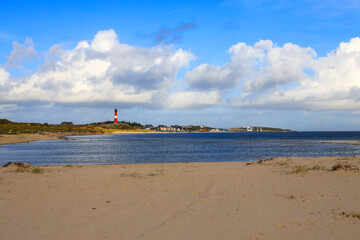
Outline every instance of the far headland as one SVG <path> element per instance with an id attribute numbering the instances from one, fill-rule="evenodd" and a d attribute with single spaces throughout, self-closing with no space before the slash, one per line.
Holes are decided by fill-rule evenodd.
<path id="1" fill-rule="evenodd" d="M 41 140 L 47 140 L 60 139 L 66 136 L 77 135 L 110 134 L 148 133 L 161 133 L 165 132 L 172 133 L 187 133 L 196 132 L 200 133 L 213 132 L 292 132 L 295 130 L 257 126 L 251 126 L 232 128 L 220 128 L 212 126 L 198 125 L 171 125 L 169 126 L 161 124 L 154 126 L 151 124 L 144 124 L 128 121 L 118 121 L 117 109 L 114 110 L 114 120 L 112 121 L 97 122 L 86 124 L 75 124 L 70 121 L 64 121 L 59 124 L 37 123 L 16 122 L 5 119 L 0 119 L 0 145 L 5 144 L 25 142 Z"/>

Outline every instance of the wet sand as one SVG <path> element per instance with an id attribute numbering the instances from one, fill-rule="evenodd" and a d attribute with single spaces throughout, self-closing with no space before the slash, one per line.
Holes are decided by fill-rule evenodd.
<path id="1" fill-rule="evenodd" d="M 352 142 L 323 142 L 321 143 L 328 144 L 338 144 L 353 145 L 360 145 L 360 141 L 355 141 L 357 142 L 353 141 L 350 141 Z"/>
<path id="2" fill-rule="evenodd" d="M 278 158 L 258 163 L 190 163 L 162 164 L 75 166 L 56 166 L 40 167 L 44 173 L 16 172 L 16 168 L 0 168 L 0 240 L 25 239 L 62 239 L 188 239 L 346 239 L 358 239 L 360 235 L 360 219 L 356 217 L 346 216 L 350 213 L 360 213 L 360 173 L 355 169 L 360 167 L 360 157 L 323 157 L 319 158 Z M 352 171 L 331 171 L 332 167 L 338 163 L 352 165 Z"/>
<path id="3" fill-rule="evenodd" d="M 92 135 L 97 134 L 95 133 L 90 133 L 92 132 L 87 133 L 67 132 L 58 133 L 50 132 L 47 132 L 43 133 L 21 134 L 0 134 L 0 145 L 11 144 L 28 142 L 46 140 L 57 140 L 64 139 L 65 136 L 86 135 Z M 116 130 L 103 134 L 133 134 L 154 133 L 150 131 L 126 131 L 128 130 L 122 131 L 116 131 Z"/>

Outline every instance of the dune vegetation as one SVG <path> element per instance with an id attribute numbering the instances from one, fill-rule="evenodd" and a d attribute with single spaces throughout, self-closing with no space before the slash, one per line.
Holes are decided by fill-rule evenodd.
<path id="1" fill-rule="evenodd" d="M 100 134 L 109 133 L 117 131 L 131 131 L 138 132 L 144 131 L 141 125 L 137 123 L 123 122 L 118 123 L 106 122 L 102 123 L 80 124 L 74 124 L 70 122 L 64 122 L 61 124 L 35 123 L 12 122 L 6 119 L 0 119 L 0 134 L 15 134 L 48 133 L 62 133 L 85 134 Z"/>

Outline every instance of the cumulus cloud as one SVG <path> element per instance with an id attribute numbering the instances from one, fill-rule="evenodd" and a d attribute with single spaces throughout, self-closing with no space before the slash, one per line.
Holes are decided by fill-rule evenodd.
<path id="1" fill-rule="evenodd" d="M 219 66 L 204 64 L 200 65 L 185 75 L 186 81 L 190 91 L 195 90 L 201 90 L 203 94 L 217 91 L 216 100 L 211 104 L 218 104 L 239 107 L 274 109 L 299 109 L 316 111 L 321 110 L 360 110 L 360 38 L 356 37 L 347 42 L 341 43 L 338 48 L 324 57 L 317 57 L 316 53 L 312 48 L 299 46 L 288 42 L 281 47 L 269 40 L 261 40 L 252 46 L 242 43 L 235 44 L 228 51 L 232 54 L 231 61 Z M 189 107 L 191 98 L 196 105 L 197 99 L 190 96 L 186 101 Z"/>
<path id="2" fill-rule="evenodd" d="M 0 86 L 2 86 L 6 84 L 10 76 L 10 75 L 4 68 L 0 68 Z"/>
<path id="3" fill-rule="evenodd" d="M 229 50 L 230 55 L 232 53 L 231 62 L 218 66 L 202 64 L 185 74 L 186 81 L 190 88 L 205 91 L 218 90 L 228 92 L 241 90 L 245 93 L 250 94 L 248 93 L 264 90 L 278 86 L 294 83 L 308 76 L 303 69 L 310 67 L 313 60 L 316 54 L 311 48 L 302 48 L 294 44 L 289 43 L 281 47 L 276 46 L 271 40 L 261 40 L 250 47 L 244 43 L 239 43 L 232 46 Z M 224 96 L 227 94 L 221 94 Z"/>
<path id="4" fill-rule="evenodd" d="M 20 42 L 14 42 L 13 45 L 13 49 L 11 53 L 7 58 L 7 62 L 5 66 L 8 69 L 14 68 L 23 69 L 22 63 L 29 62 L 33 61 L 37 59 L 37 53 L 35 49 L 34 44 L 31 38 L 26 38 L 25 43 L 23 44 L 18 43 Z"/>
<path id="5" fill-rule="evenodd" d="M 100 31 L 96 34 L 91 44 L 92 49 L 96 51 L 103 52 L 108 52 L 112 49 L 115 48 L 118 43 L 117 38 L 117 36 L 114 30 L 110 29 L 111 30 Z M 79 47 L 87 47 L 87 43 L 86 42 L 82 42 Z"/>
<path id="6" fill-rule="evenodd" d="M 243 89 L 246 91 L 255 91 L 281 85 L 298 82 L 302 79 L 307 77 L 307 73 L 304 73 L 304 69 L 310 67 L 316 54 L 314 50 L 310 48 L 302 48 L 299 46 L 294 44 L 288 43 L 281 47 L 273 46 L 272 41 L 260 41 L 251 47 L 251 51 L 240 49 L 242 50 L 236 49 L 237 45 L 233 46 L 229 51 L 234 54 L 233 59 L 236 59 L 233 64 L 233 68 L 238 68 L 238 63 L 242 64 L 242 62 L 249 61 L 249 70 L 254 73 L 244 82 Z M 245 54 L 247 59 L 243 59 L 243 54 Z M 242 61 L 238 61 L 240 56 Z"/>
<path id="7" fill-rule="evenodd" d="M 5 67 L 0 67 L 0 104 L 19 104 L 35 102 L 46 104 L 74 104 L 95 107 L 111 106 L 126 107 L 140 106 L 152 108 L 195 109 L 219 106 L 272 109 L 299 109 L 308 111 L 335 110 L 349 110 L 355 112 L 360 111 L 360 38 L 356 37 L 347 42 L 340 43 L 338 48 L 323 57 L 318 57 L 314 49 L 290 43 L 279 46 L 269 40 L 261 40 L 251 46 L 241 42 L 230 47 L 231 61 L 221 65 L 202 64 L 187 72 L 182 80 L 186 84 L 179 84 L 179 88 L 173 88 L 178 72 L 186 66 L 194 57 L 191 52 L 181 49 L 174 49 L 164 44 L 149 48 L 136 47 L 119 42 L 116 34 L 113 30 L 99 31 L 92 41 L 81 41 L 72 49 L 64 49 L 55 44 L 47 53 L 44 64 L 34 73 L 20 77 L 12 77 Z M 16 56 L 15 52 L 21 52 L 19 46 L 15 44 L 11 56 Z M 34 47 L 32 41 L 28 40 L 28 48 Z"/>
<path id="8" fill-rule="evenodd" d="M 171 109 L 190 109 L 205 108 L 214 106 L 219 105 L 222 98 L 218 91 L 213 91 L 205 92 L 187 91 L 174 93 L 170 95 L 169 94 L 168 105 L 167 107 Z"/>
<path id="9" fill-rule="evenodd" d="M 271 108 L 280 108 L 314 110 L 352 110 L 359 109 L 360 103 L 356 94 L 360 86 L 360 82 L 358 77 L 360 73 L 360 39 L 357 37 L 346 43 L 341 43 L 339 47 L 330 53 L 325 57 L 316 58 L 316 54 L 314 50 L 310 48 L 305 48 L 292 44 L 286 44 L 281 47 L 274 47 L 268 48 L 264 55 L 260 55 L 254 54 L 252 58 L 258 62 L 253 67 L 255 73 L 244 76 L 241 94 L 231 99 L 231 104 L 235 106 L 239 106 Z M 252 48 L 256 49 L 256 44 Z M 306 70 L 311 73 L 307 74 Z"/>
<path id="10" fill-rule="evenodd" d="M 150 106 L 161 105 L 167 93 L 175 80 L 177 72 L 192 60 L 193 56 L 190 52 L 180 49 L 175 50 L 166 46 L 160 46 L 149 49 L 130 46 L 119 42 L 116 33 L 112 30 L 98 32 L 90 43 L 85 41 L 81 42 L 72 50 L 62 49 L 58 46 L 52 47 L 49 52 L 50 57 L 36 73 L 19 79 L 11 78 L 3 68 L 0 73 L 0 102 L 14 103 L 30 101 L 81 104 L 96 106 L 114 104 L 125 106 Z"/>
<path id="11" fill-rule="evenodd" d="M 232 71 L 233 70 L 226 66 L 217 66 L 205 64 L 202 64 L 191 71 L 186 73 L 185 77 L 187 81 L 191 88 L 201 89 L 205 90 L 212 89 L 224 89 L 231 88 L 235 87 L 236 81 L 237 80 Z"/>

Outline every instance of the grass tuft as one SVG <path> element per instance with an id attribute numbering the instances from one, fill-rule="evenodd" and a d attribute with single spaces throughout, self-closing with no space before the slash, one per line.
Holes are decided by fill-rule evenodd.
<path id="1" fill-rule="evenodd" d="M 283 162 L 277 162 L 276 164 L 280 166 L 288 167 L 289 165 L 289 163 L 287 162 L 281 161 Z"/>
<path id="2" fill-rule="evenodd" d="M 298 165 L 294 167 L 293 167 L 292 171 L 289 173 L 292 174 L 305 173 L 309 171 L 326 170 L 326 168 L 324 166 L 316 165 L 312 167 L 310 167 L 302 165 Z"/>
<path id="3" fill-rule="evenodd" d="M 137 178 L 142 176 L 138 173 L 134 173 L 128 174 L 122 173 L 121 172 L 120 177 L 126 177 Z"/>
<path id="4" fill-rule="evenodd" d="M 300 165 L 297 166 L 296 165 L 290 173 L 292 174 L 305 173 L 309 171 L 311 169 L 306 166 Z"/>
<path id="5" fill-rule="evenodd" d="M 29 168 L 27 167 L 19 166 L 21 167 L 17 167 L 15 170 L 15 172 L 19 173 L 28 172 Z"/>
<path id="6" fill-rule="evenodd" d="M 342 214 L 349 218 L 355 218 L 360 219 L 360 213 L 356 212 L 348 212 L 350 213 L 343 212 Z"/>
<path id="7" fill-rule="evenodd" d="M 15 172 L 19 173 L 30 172 L 36 174 L 42 174 L 44 171 L 45 170 L 39 167 L 34 167 L 22 166 L 18 166 L 15 170 Z"/>
<path id="8" fill-rule="evenodd" d="M 326 170 L 326 167 L 318 165 L 316 165 L 312 167 L 311 170 Z"/>
<path id="9" fill-rule="evenodd" d="M 66 164 L 68 165 L 65 165 L 65 167 L 72 167 L 74 166 L 70 164 Z"/>
<path id="10" fill-rule="evenodd" d="M 38 167 L 34 167 L 36 168 L 33 168 L 31 172 L 35 174 L 42 174 L 44 171 L 44 169 Z"/>

